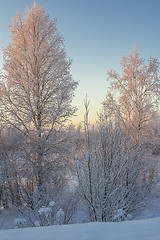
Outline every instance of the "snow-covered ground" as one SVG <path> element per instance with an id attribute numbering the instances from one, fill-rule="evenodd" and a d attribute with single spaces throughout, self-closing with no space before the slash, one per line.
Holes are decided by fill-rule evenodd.
<path id="1" fill-rule="evenodd" d="M 14 217 L 21 217 L 15 209 L 9 210 L 1 211 L 0 216 L 0 240 L 54 240 L 52 239 L 59 240 L 133 240 L 160 240 L 160 195 L 151 200 L 144 210 L 136 217 L 136 220 L 127 221 L 116 223 L 86 223 L 82 224 L 62 225 L 58 225 L 47 227 L 26 228 L 16 229 L 8 229 L 10 228 L 14 228 Z"/>
<path id="2" fill-rule="evenodd" d="M 84 224 L 62 225 L 57 225 L 48 227 L 26 228 L 21 229 L 3 230 L 0 231 L 0 240 L 34 240 L 32 239 L 39 240 L 54 240 L 52 239 L 59 240 L 160 240 L 160 218 L 151 218 L 153 219 L 137 220 L 129 221 L 117 223 L 88 223 Z"/>
<path id="3" fill-rule="evenodd" d="M 47 227 L 26 228 L 16 229 L 8 229 L 10 228 L 14 228 L 14 217 L 21 217 L 16 210 L 5 210 L 0 213 L 0 240 L 54 240 L 52 239 L 59 240 L 160 240 L 160 199 L 158 195 L 154 200 L 153 198 L 148 205 L 136 218 L 137 220 L 126 221 L 117 223 L 86 223 L 82 224 L 62 225 L 58 225 Z"/>
<path id="4" fill-rule="evenodd" d="M 0 240 L 63 240 L 160 240 L 160 187 L 156 189 L 157 194 L 150 196 L 148 204 L 145 207 L 137 216 L 134 220 L 116 223 L 90 223 L 67 225 L 58 225 L 47 227 L 26 228 L 18 229 L 10 229 L 14 227 L 14 217 L 24 217 L 19 215 L 17 211 L 13 209 L 1 211 L 0 216 Z"/>

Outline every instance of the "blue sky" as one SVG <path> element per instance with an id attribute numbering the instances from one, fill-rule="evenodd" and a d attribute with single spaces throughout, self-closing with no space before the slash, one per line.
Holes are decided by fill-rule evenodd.
<path id="1" fill-rule="evenodd" d="M 51 18 L 57 18 L 59 22 L 57 26 L 64 38 L 67 54 L 73 60 L 71 72 L 75 79 L 79 81 L 79 85 L 75 93 L 73 104 L 78 107 L 77 116 L 74 120 L 75 123 L 83 121 L 84 109 L 83 101 L 87 92 L 90 102 L 90 121 L 94 122 L 97 113 L 100 109 L 108 88 L 106 78 L 108 70 L 113 69 L 120 71 L 120 62 L 123 55 L 128 55 L 134 46 L 138 48 L 140 55 L 146 59 L 152 56 L 160 58 L 160 0 L 42 0 L 37 0 L 38 3 L 45 7 Z M 0 21 L 1 25 L 0 34 L 0 69 L 2 66 L 2 53 L 1 49 L 9 43 L 9 34 L 7 24 L 11 22 L 11 18 L 19 11 L 21 15 L 24 15 L 27 6 L 31 7 L 34 1 L 28 0 L 0 0 Z"/>

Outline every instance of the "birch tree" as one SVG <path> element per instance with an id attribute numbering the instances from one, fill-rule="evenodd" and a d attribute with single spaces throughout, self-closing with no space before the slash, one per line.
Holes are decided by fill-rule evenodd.
<path id="1" fill-rule="evenodd" d="M 110 81 L 112 90 L 107 93 L 106 99 L 103 104 L 105 109 L 113 114 L 116 112 L 123 121 L 125 127 L 130 134 L 136 139 L 141 135 L 145 136 L 148 132 L 147 127 L 157 109 L 158 104 L 159 100 L 160 89 L 159 70 L 159 63 L 157 59 L 153 58 L 148 59 L 150 60 L 146 64 L 144 59 L 140 57 L 136 49 L 133 53 L 131 52 L 129 56 L 123 56 L 121 63 L 122 70 L 122 74 L 120 74 L 116 71 L 112 70 L 108 72 L 108 81 Z"/>
<path id="2" fill-rule="evenodd" d="M 62 137 L 58 141 L 57 136 L 68 119 L 74 114 L 75 110 L 71 104 L 73 96 L 77 83 L 71 76 L 70 71 L 71 62 L 68 58 L 64 46 L 64 42 L 56 27 L 57 23 L 56 18 L 52 21 L 49 16 L 41 6 L 34 2 L 32 9 L 27 8 L 25 16 L 21 17 L 19 13 L 14 17 L 11 25 L 9 25 L 10 35 L 10 43 L 3 50 L 4 57 L 3 76 L 3 97 L 1 100 L 1 118 L 6 125 L 10 125 L 19 130 L 22 134 L 26 136 L 27 149 L 34 145 L 34 153 L 30 159 L 30 163 L 34 169 L 36 180 L 36 185 L 40 192 L 45 181 L 44 170 L 47 153 L 53 151 L 55 156 L 60 155 L 56 148 L 56 141 L 59 145 L 63 142 Z M 64 151 L 60 156 L 64 155 Z"/>

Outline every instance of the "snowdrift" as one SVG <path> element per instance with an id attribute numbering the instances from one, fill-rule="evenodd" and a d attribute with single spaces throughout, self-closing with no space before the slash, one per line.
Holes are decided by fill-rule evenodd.
<path id="1" fill-rule="evenodd" d="M 59 225 L 47 227 L 27 228 L 20 229 L 4 230 L 0 230 L 0 240 L 59 240 L 160 240 L 160 218 L 153 218 L 151 219 L 139 220 L 129 221 L 117 223 L 91 223 L 83 224 L 63 225 Z"/>

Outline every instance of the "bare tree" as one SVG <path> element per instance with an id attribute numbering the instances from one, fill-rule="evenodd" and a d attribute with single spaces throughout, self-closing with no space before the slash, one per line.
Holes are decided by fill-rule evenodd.
<path id="1" fill-rule="evenodd" d="M 27 8 L 26 15 L 22 18 L 18 12 L 12 23 L 9 27 L 10 29 L 10 42 L 8 46 L 3 49 L 4 56 L 3 79 L 3 96 L 1 100 L 1 118 L 6 125 L 10 125 L 19 130 L 22 134 L 26 136 L 26 150 L 34 146 L 33 150 L 34 154 L 29 154 L 29 161 L 35 174 L 35 180 L 34 185 L 41 191 L 45 183 L 46 177 L 43 175 L 46 174 L 45 163 L 48 167 L 47 155 L 49 151 L 49 159 L 54 158 L 58 159 L 64 155 L 64 152 L 60 154 L 57 149 L 55 143 L 60 144 L 65 141 L 61 134 L 59 139 L 56 139 L 66 121 L 74 114 L 75 110 L 71 105 L 73 94 L 78 83 L 71 77 L 70 70 L 71 61 L 68 59 L 64 48 L 63 39 L 58 32 L 56 26 L 57 20 L 51 21 L 48 15 L 41 6 L 35 2 L 31 10 Z M 53 150 L 54 155 L 51 157 L 51 150 Z"/>

